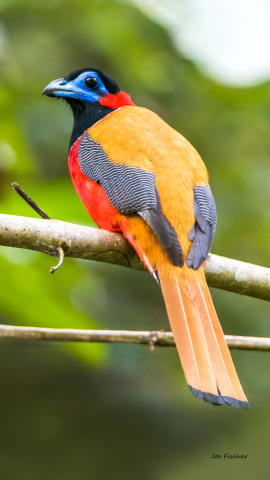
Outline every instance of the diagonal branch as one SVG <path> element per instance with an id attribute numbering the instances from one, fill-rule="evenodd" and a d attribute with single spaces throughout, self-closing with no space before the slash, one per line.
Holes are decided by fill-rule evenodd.
<path id="1" fill-rule="evenodd" d="M 50 218 L 32 199 L 18 184 L 17 182 L 13 182 L 11 185 L 15 192 L 16 192 L 27 202 L 29 206 L 35 210 L 43 219 L 50 219 Z"/>
<path id="2" fill-rule="evenodd" d="M 39 251 L 57 257 L 59 256 L 59 246 L 63 250 L 65 257 L 70 257 L 105 262 L 143 270 L 145 269 L 134 250 L 121 234 L 112 233 L 97 229 L 55 220 L 48 220 L 0 214 L 0 245 L 4 246 L 21 248 Z M 249 296 L 270 301 L 270 270 L 266 268 L 211 254 L 205 271 L 207 280 L 209 286 Z"/>
<path id="3" fill-rule="evenodd" d="M 152 331 L 130 331 L 90 330 L 60 329 L 49 328 L 29 327 L 22 327 L 6 325 L 0 325 L 0 338 L 12 338 L 24 340 L 50 341 L 65 342 L 88 342 L 134 344 L 146 344 L 151 346 L 175 346 L 174 338 L 172 332 Z M 264 351 L 270 351 L 270 338 L 249 337 L 237 336 L 225 336 L 229 348 L 234 349 L 240 349 Z"/>

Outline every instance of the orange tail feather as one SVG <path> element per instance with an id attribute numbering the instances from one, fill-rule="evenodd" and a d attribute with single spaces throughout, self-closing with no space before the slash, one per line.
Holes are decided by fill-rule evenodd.
<path id="1" fill-rule="evenodd" d="M 191 286 L 191 295 L 196 304 L 198 305 L 207 343 L 218 389 L 223 398 L 227 404 L 240 408 L 248 409 L 249 407 L 246 397 L 244 393 L 234 366 L 230 352 L 225 339 L 223 331 L 216 313 L 210 293 L 206 283 L 203 285 L 198 284 Z"/>
<path id="2" fill-rule="evenodd" d="M 197 284 L 182 282 L 178 280 L 170 281 L 160 277 L 161 285 L 171 326 L 187 382 L 193 394 L 198 397 L 212 403 L 221 405 L 226 404 L 245 409 L 250 408 L 240 383 L 220 324 L 213 305 L 210 293 L 206 284 Z"/>

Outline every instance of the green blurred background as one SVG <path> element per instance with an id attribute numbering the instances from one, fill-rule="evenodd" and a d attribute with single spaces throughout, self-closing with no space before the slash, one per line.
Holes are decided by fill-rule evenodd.
<path id="1" fill-rule="evenodd" d="M 52 218 L 94 226 L 73 188 L 67 166 L 68 145 L 72 126 L 71 111 L 63 104 L 40 96 L 49 81 L 88 65 L 101 68 L 115 79 L 137 104 L 152 109 L 188 139 L 201 154 L 208 168 L 218 211 L 218 226 L 212 252 L 233 258 L 270 267 L 269 239 L 270 231 L 270 160 L 270 81 L 253 87 L 237 88 L 218 83 L 177 49 L 168 30 L 130 2 L 82 0 L 49 0 L 45 3 L 28 0 L 0 1 L 0 211 L 7 214 L 34 216 L 33 212 L 11 189 L 11 181 L 17 181 Z M 195 399 L 187 388 L 175 349 L 151 349 L 142 346 L 58 345 L 0 343 L 0 480 L 56 480 L 87 479 L 171 480 L 199 478 L 240 479 L 264 478 L 269 467 L 270 395 L 270 353 L 233 351 L 233 358 L 252 409 L 245 412 L 226 407 L 215 408 Z M 124 329 L 169 329 L 168 322 L 160 290 L 150 275 L 115 266 L 67 259 L 61 269 L 51 277 L 49 270 L 56 260 L 39 253 L 0 247 L 1 282 L 0 293 L 0 323 L 54 327 Z M 270 336 L 269 303 L 216 290 L 211 291 L 225 334 Z M 234 460 L 210 459 L 213 454 L 227 453 L 248 455 L 247 459 Z"/>

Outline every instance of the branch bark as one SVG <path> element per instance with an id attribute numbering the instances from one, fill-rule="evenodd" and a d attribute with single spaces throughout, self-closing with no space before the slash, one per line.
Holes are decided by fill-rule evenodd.
<path id="1" fill-rule="evenodd" d="M 145 270 L 132 246 L 127 242 L 121 234 L 116 234 L 98 229 L 60 221 L 58 220 L 45 220 L 41 219 L 0 214 L 0 245 L 11 247 L 22 248 L 43 252 L 55 257 L 59 256 L 58 247 L 62 248 L 66 257 L 71 257 L 104 262 Z"/>
<path id="2" fill-rule="evenodd" d="M 23 327 L 4 325 L 0 325 L 0 338 L 11 338 L 25 340 L 68 342 L 91 342 L 110 343 L 133 344 L 146 344 L 152 346 L 166 346 L 175 347 L 174 338 L 172 332 L 150 331 L 121 331 L 99 330 L 87 330 L 61 329 L 30 327 Z M 240 349 L 264 351 L 270 351 L 270 338 L 249 337 L 237 336 L 225 336 L 229 348 L 234 349 Z"/>
<path id="3" fill-rule="evenodd" d="M 145 270 L 135 251 L 122 235 L 92 228 L 55 220 L 49 220 L 0 214 L 0 245 L 28 249 L 43 252 L 55 257 L 59 257 L 59 246 L 64 250 L 64 256 L 98 261 L 120 265 L 141 270 Z M 206 278 L 209 286 L 261 299 L 270 301 L 270 270 L 266 268 L 215 255 L 211 255 L 205 268 Z"/>

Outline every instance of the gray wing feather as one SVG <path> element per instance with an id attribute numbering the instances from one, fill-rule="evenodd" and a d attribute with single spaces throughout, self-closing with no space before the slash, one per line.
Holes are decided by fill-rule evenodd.
<path id="1" fill-rule="evenodd" d="M 174 266 L 183 267 L 184 263 L 184 258 L 182 249 L 180 243 L 178 239 L 176 230 L 173 227 L 162 212 L 161 204 L 159 194 L 156 187 L 156 192 L 157 204 L 154 208 L 142 211 L 137 212 L 145 221 L 153 231 L 166 252 L 169 259 Z"/>
<path id="2" fill-rule="evenodd" d="M 205 185 L 206 186 L 198 186 L 194 188 L 194 212 L 196 221 L 189 233 L 188 237 L 192 244 L 186 263 L 189 268 L 198 269 L 208 257 L 212 244 L 217 222 L 217 216 L 215 202 L 209 186 Z"/>

